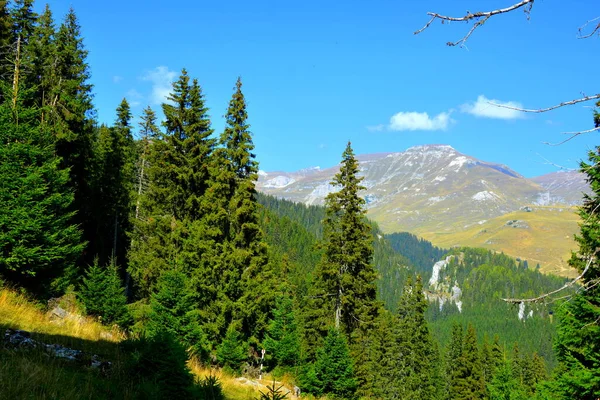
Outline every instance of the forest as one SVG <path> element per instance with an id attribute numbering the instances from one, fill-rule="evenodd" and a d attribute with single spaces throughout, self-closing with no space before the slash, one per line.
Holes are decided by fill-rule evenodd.
<path id="1" fill-rule="evenodd" d="M 567 280 L 542 273 L 524 261 L 482 249 L 461 248 L 441 249 L 408 233 L 383 234 L 367 217 L 358 162 L 350 142 L 340 144 L 340 170 L 331 184 L 339 189 L 327 196 L 325 207 L 298 204 L 257 193 L 258 168 L 242 79 L 235 80 L 230 102 L 212 114 L 226 113 L 223 132 L 214 131 L 200 81 L 182 69 L 160 111 L 146 107 L 137 124 L 126 99 L 115 107 L 113 125 L 97 122 L 88 55 L 74 9 L 57 21 L 48 5 L 40 15 L 34 13 L 33 0 L 0 1 L 0 288 L 20 293 L 43 308 L 49 299 L 71 298 L 80 312 L 121 333 L 118 367 L 105 373 L 89 371 L 88 398 L 224 398 L 217 378 L 194 376 L 192 364 L 231 375 L 256 378 L 263 370 L 300 388 L 303 397 L 341 399 L 597 399 L 600 395 L 600 344 L 599 233 L 600 153 L 595 149 L 581 166 L 594 192 L 579 210 L 583 222 L 570 263 L 583 277 L 556 297 L 538 302 L 510 304 L 504 298 L 528 299 L 561 289 Z M 0 369 L 0 397 L 18 398 L 19 391 L 3 382 L 28 378 L 14 351 L 0 346 L 0 361 L 13 367 Z M 292 398 L 274 385 L 261 399 Z M 30 398 L 58 398 L 42 389 Z M 12 328 L 0 311 L 0 328 Z M 434 277 L 433 264 L 446 260 Z"/>

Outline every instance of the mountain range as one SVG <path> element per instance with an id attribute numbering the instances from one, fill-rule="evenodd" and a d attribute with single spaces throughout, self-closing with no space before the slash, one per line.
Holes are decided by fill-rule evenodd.
<path id="1" fill-rule="evenodd" d="M 369 217 L 377 222 L 385 233 L 405 231 L 419 235 L 439 246 L 474 246 L 492 249 L 539 264 L 543 271 L 567 275 L 573 274 L 565 264 L 570 252 L 575 246 L 572 238 L 578 229 L 574 206 L 581 204 L 583 192 L 590 192 L 583 175 L 575 171 L 557 172 L 530 179 L 526 178 L 505 165 L 483 161 L 461 153 L 448 145 L 424 145 L 412 147 L 402 152 L 358 155 Z M 326 195 L 336 189 L 329 183 L 340 166 L 324 169 L 310 168 L 294 172 L 260 172 L 257 187 L 262 192 L 293 201 L 308 204 L 323 204 Z"/>

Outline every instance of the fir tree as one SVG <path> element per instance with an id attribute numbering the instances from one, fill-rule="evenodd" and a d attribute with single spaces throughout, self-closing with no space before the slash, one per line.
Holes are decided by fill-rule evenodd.
<path id="1" fill-rule="evenodd" d="M 33 0 L 16 0 L 11 11 L 11 16 L 13 24 L 13 28 L 12 37 L 16 38 L 20 38 L 21 44 L 26 45 L 34 30 L 34 25 L 38 16 L 33 10 Z"/>
<path id="2" fill-rule="evenodd" d="M 225 336 L 221 344 L 217 348 L 217 360 L 219 364 L 236 373 L 241 371 L 242 364 L 247 358 L 247 350 L 243 340 L 239 332 L 239 324 L 236 322 L 232 322 L 228 328 Z"/>

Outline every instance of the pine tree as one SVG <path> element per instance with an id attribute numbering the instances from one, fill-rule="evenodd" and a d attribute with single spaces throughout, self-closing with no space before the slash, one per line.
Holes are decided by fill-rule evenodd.
<path id="1" fill-rule="evenodd" d="M 0 0 L 0 81 L 8 80 L 11 76 L 12 70 L 6 60 L 11 58 L 10 56 L 13 43 L 12 29 L 12 20 L 9 11 L 9 2 L 6 0 Z M 2 101 L 4 93 L 0 92 L 0 102 Z"/>
<path id="2" fill-rule="evenodd" d="M 23 45 L 26 45 L 34 30 L 34 26 L 37 19 L 37 15 L 33 10 L 33 0 L 15 0 L 15 3 L 11 11 L 11 16 L 13 24 L 13 29 L 12 36 L 15 38 L 20 38 Z"/>
<path id="3" fill-rule="evenodd" d="M 524 391 L 518 380 L 514 378 L 510 362 L 506 361 L 502 361 L 498 367 L 497 370 L 488 386 L 490 400 L 525 400 L 530 398 Z"/>
<path id="4" fill-rule="evenodd" d="M 359 184 L 363 178 L 358 178 L 359 166 L 349 142 L 342 156 L 342 163 L 339 172 L 330 183 L 340 190 L 326 196 L 326 217 L 324 221 L 324 256 L 317 272 L 317 280 L 321 286 L 321 295 L 331 300 L 325 306 L 330 313 L 328 318 L 333 320 L 336 328 L 349 337 L 360 324 L 374 319 L 379 308 L 376 299 L 376 288 L 374 283 L 376 274 L 372 264 L 373 251 L 372 238 L 369 226 L 365 219 L 365 201 L 358 193 L 365 188 Z"/>
<path id="5" fill-rule="evenodd" d="M 31 93 L 24 90 L 17 90 L 14 104 L 10 98 L 13 94 L 6 96 L 0 108 L 0 273 L 6 278 L 16 281 L 43 292 L 50 291 L 50 284 L 74 266 L 84 247 L 78 227 L 71 223 L 73 216 L 71 209 L 73 195 L 68 186 L 68 170 L 60 167 L 60 159 L 53 153 L 52 138 L 48 130 L 38 124 L 39 112 L 35 109 L 24 107 L 21 99 Z"/>
<path id="6" fill-rule="evenodd" d="M 247 358 L 247 349 L 239 331 L 239 322 L 232 322 L 228 328 L 225 336 L 221 344 L 217 348 L 217 359 L 218 363 L 237 374 L 241 371 L 242 364 Z"/>
<path id="7" fill-rule="evenodd" d="M 457 373 L 457 364 L 463 352 L 463 329 L 461 325 L 455 322 L 452 327 L 451 338 L 447 345 L 445 353 L 445 372 L 447 383 L 447 388 L 446 392 L 449 396 L 458 376 Z"/>

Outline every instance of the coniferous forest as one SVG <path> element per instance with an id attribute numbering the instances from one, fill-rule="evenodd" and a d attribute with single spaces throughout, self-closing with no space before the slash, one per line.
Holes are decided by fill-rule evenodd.
<path id="1" fill-rule="evenodd" d="M 332 183 L 338 190 L 328 195 L 324 207 L 298 204 L 257 193 L 258 168 L 242 79 L 233 77 L 231 99 L 221 110 L 208 110 L 200 78 L 182 69 L 161 109 L 145 108 L 142 115 L 134 116 L 126 99 L 115 105 L 114 124 L 97 122 L 86 48 L 75 11 L 55 17 L 48 5 L 40 15 L 33 12 L 33 0 L 0 1 L 0 287 L 7 293 L 19 293 L 42 310 L 49 299 L 69 299 L 79 311 L 122 335 L 115 352 L 104 353 L 116 365 L 107 371 L 82 371 L 69 365 L 57 365 L 57 382 L 69 374 L 88 389 L 87 398 L 223 398 L 221 384 L 213 375 L 203 378 L 193 374 L 193 365 L 255 380 L 264 371 L 301 389 L 302 397 L 352 399 L 597 399 L 600 395 L 600 265 L 596 257 L 599 241 L 600 152 L 595 149 L 581 166 L 593 189 L 579 212 L 583 222 L 570 265 L 585 275 L 579 283 L 568 288 L 557 301 L 511 304 L 501 299 L 528 299 L 559 289 L 567 280 L 544 274 L 520 260 L 486 250 L 466 248 L 441 249 L 408 233 L 385 235 L 366 216 L 359 165 L 350 142 L 340 144 L 341 166 Z M 27 379 L 26 358 L 5 346 L 0 348 L 0 380 L 0 397 L 18 398 L 25 389 L 4 383 Z M 26 398 L 76 398 L 39 388 Z M 219 133 L 212 128 L 211 117 L 225 112 L 225 128 Z M 260 398 L 283 398 L 284 392 L 275 386 Z M 447 259 L 444 269 L 432 276 L 432 264 Z M 0 309 L 0 328 L 14 328 Z"/>

